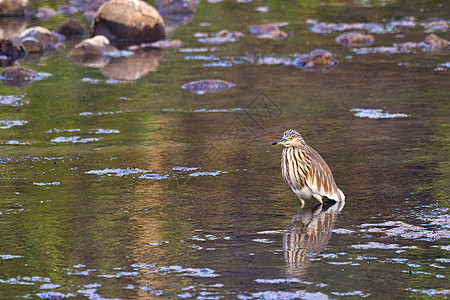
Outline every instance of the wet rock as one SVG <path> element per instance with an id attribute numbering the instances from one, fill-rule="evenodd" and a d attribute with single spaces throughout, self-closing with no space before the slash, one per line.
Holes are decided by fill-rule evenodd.
<path id="1" fill-rule="evenodd" d="M 160 41 L 159 41 L 147 44 L 141 44 L 142 48 L 149 47 L 157 48 L 161 49 L 172 48 L 180 48 L 183 46 L 183 42 L 180 40 L 162 40 Z"/>
<path id="2" fill-rule="evenodd" d="M 279 30 L 278 31 L 274 31 L 266 34 L 259 35 L 257 36 L 258 38 L 267 39 L 278 40 L 282 40 L 286 38 L 287 37 L 287 33 L 283 31 Z"/>
<path id="3" fill-rule="evenodd" d="M 55 32 L 62 34 L 83 34 L 84 30 L 82 26 L 78 20 L 70 18 L 65 21 L 58 26 L 55 30 Z"/>
<path id="4" fill-rule="evenodd" d="M 435 21 L 428 23 L 426 23 L 424 24 L 425 30 L 427 33 L 431 33 L 437 31 L 445 32 L 448 30 L 449 26 L 450 25 L 446 22 L 448 21 L 444 21 L 440 20 L 442 21 Z"/>
<path id="5" fill-rule="evenodd" d="M 56 49 L 59 47 L 59 43 L 65 39 L 64 36 L 57 33 L 51 32 L 47 29 L 39 26 L 34 26 L 36 27 L 31 27 L 25 30 L 20 37 L 20 41 L 30 37 L 35 39 L 42 45 L 43 49 L 47 50 L 52 49 Z"/>
<path id="6" fill-rule="evenodd" d="M 0 40 L 0 57 L 5 57 L 7 61 L 8 60 L 14 61 L 21 57 L 25 56 L 26 52 L 26 50 L 20 45 L 10 40 Z"/>
<path id="7" fill-rule="evenodd" d="M 197 0 L 155 0 L 155 6 L 164 18 L 164 22 L 169 31 L 170 30 L 175 28 L 181 24 L 186 24 L 193 20 L 196 11 L 196 7 L 200 2 Z"/>
<path id="8" fill-rule="evenodd" d="M 36 13 L 35 16 L 38 19 L 43 20 L 47 20 L 51 18 L 52 18 L 58 14 L 56 11 L 51 8 L 47 7 L 41 7 L 39 8 L 38 8 Z"/>
<path id="9" fill-rule="evenodd" d="M 280 30 L 278 25 L 277 24 L 269 23 L 267 24 L 262 24 L 254 25 L 250 27 L 249 31 L 251 34 L 260 35 L 267 34 L 273 32 L 279 31 Z"/>
<path id="10" fill-rule="evenodd" d="M 332 53 L 322 49 L 316 49 L 309 54 L 305 54 L 298 58 L 293 62 L 293 65 L 306 69 L 326 69 L 331 68 L 338 64 L 338 61 L 333 57 Z"/>
<path id="11" fill-rule="evenodd" d="M 281 31 L 278 24 L 270 23 L 266 24 L 262 24 L 254 25 L 250 27 L 249 32 L 258 36 L 258 38 L 269 39 L 277 40 L 281 40 L 287 37 L 287 33 L 283 31 Z"/>
<path id="12" fill-rule="evenodd" d="M 161 39 L 165 37 L 164 23 L 162 17 L 154 7 L 140 0 L 112 0 L 103 4 L 99 9 L 95 18 L 92 28 L 93 35 L 103 35 L 113 42 L 131 42 L 142 41 L 153 42 Z"/>
<path id="13" fill-rule="evenodd" d="M 199 3 L 199 1 L 195 0 L 156 0 L 154 3 L 155 6 L 162 15 L 171 14 L 194 14 L 196 11 L 196 7 Z"/>
<path id="14" fill-rule="evenodd" d="M 119 50 L 112 46 L 108 38 L 102 35 L 98 35 L 94 37 L 84 40 L 75 46 L 73 50 L 71 50 L 69 54 L 71 57 L 78 56 L 102 56 L 108 53 L 119 52 Z"/>
<path id="15" fill-rule="evenodd" d="M 29 83 L 33 81 L 38 77 L 38 73 L 30 69 L 29 69 L 22 67 L 16 66 L 13 66 L 6 68 L 0 75 L 1 80 L 6 84 L 8 85 L 17 87 L 22 86 Z"/>
<path id="16" fill-rule="evenodd" d="M 198 41 L 202 43 L 213 44 L 220 44 L 230 42 L 235 42 L 239 37 L 243 36 L 243 33 L 236 31 L 231 32 L 228 30 L 224 29 L 216 33 L 211 36 L 207 36 L 209 35 L 205 33 L 197 33 L 193 36 L 198 37 L 199 37 Z"/>
<path id="17" fill-rule="evenodd" d="M 200 94 L 216 92 L 223 89 L 229 88 L 235 86 L 235 84 L 223 80 L 211 79 L 206 79 L 204 80 L 203 80 L 194 81 L 187 83 L 182 86 L 183 89 L 186 90 L 190 91 L 196 94 Z"/>
<path id="18" fill-rule="evenodd" d="M 336 42 L 344 46 L 351 47 L 358 47 L 369 46 L 373 43 L 374 39 L 373 35 L 368 35 L 357 32 L 348 32 L 350 33 L 345 33 L 340 35 L 336 38 Z"/>
<path id="19" fill-rule="evenodd" d="M 448 47 L 448 41 L 445 39 L 439 37 L 434 34 L 430 34 L 425 38 L 425 42 L 426 46 L 430 47 L 432 50 L 445 49 Z"/>
<path id="20" fill-rule="evenodd" d="M 20 44 L 25 48 L 27 53 L 40 53 L 44 52 L 44 49 L 42 44 L 38 42 L 35 38 L 32 37 L 22 38 Z"/>
<path id="21" fill-rule="evenodd" d="M 75 7 L 70 5 L 65 5 L 59 8 L 58 7 L 58 12 L 62 13 L 66 15 L 72 15 L 77 13 L 78 11 L 79 10 Z"/>
<path id="22" fill-rule="evenodd" d="M 0 1 L 0 16 L 28 16 L 32 13 L 30 4 L 29 4 L 28 0 L 4 0 Z"/>

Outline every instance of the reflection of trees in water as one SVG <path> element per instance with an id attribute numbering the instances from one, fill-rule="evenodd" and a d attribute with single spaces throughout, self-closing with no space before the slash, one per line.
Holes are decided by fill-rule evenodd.
<path id="1" fill-rule="evenodd" d="M 333 204 L 319 204 L 313 208 L 309 207 L 301 208 L 293 218 L 283 238 L 283 242 L 284 254 L 289 273 L 293 276 L 302 278 L 306 278 L 308 268 L 311 263 L 309 257 L 317 255 L 324 250 L 330 239 L 335 223 L 337 216 L 344 206 L 345 202 L 338 202 Z"/>

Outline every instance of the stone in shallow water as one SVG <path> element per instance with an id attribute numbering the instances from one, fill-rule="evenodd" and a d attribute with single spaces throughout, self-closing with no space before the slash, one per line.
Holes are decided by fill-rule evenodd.
<path id="1" fill-rule="evenodd" d="M 235 84 L 223 80 L 211 79 L 207 79 L 203 80 L 193 81 L 183 85 L 182 88 L 197 94 L 200 94 L 216 92 L 220 90 L 233 87 Z"/>
<path id="2" fill-rule="evenodd" d="M 298 67 L 311 70 L 312 69 L 328 69 L 333 67 L 339 63 L 333 56 L 331 52 L 321 49 L 316 49 L 309 54 L 305 54 L 295 60 L 292 64 Z"/>
<path id="3" fill-rule="evenodd" d="M 342 45 L 350 47 L 354 47 L 369 46 L 373 43 L 374 39 L 373 35 L 368 35 L 357 32 L 348 32 L 350 33 L 345 33 L 340 35 L 336 38 L 336 42 Z"/>

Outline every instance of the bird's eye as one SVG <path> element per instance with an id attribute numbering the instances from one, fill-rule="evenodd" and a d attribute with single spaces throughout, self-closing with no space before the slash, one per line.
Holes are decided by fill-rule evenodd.
<path id="1" fill-rule="evenodd" d="M 292 140 L 293 138 L 294 137 L 290 136 L 286 138 L 289 140 Z"/>

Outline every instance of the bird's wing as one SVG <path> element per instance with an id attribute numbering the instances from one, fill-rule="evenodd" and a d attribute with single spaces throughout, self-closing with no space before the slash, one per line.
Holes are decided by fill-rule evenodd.
<path id="1" fill-rule="evenodd" d="M 313 148 L 309 147 L 310 151 L 310 157 L 311 161 L 309 171 L 306 177 L 306 183 L 311 190 L 313 194 L 317 194 L 328 198 L 336 201 L 340 201 L 341 197 L 338 191 L 338 189 L 333 177 L 332 173 L 330 169 L 324 160 Z"/>

